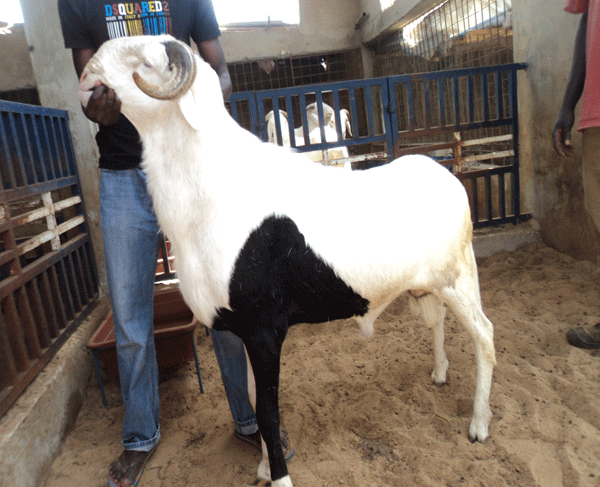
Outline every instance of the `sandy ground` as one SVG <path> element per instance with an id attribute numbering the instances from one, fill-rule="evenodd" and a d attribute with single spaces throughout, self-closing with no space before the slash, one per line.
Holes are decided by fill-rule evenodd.
<path id="1" fill-rule="evenodd" d="M 575 324 L 600 322 L 599 269 L 588 262 L 578 262 L 538 243 L 513 253 L 495 255 L 479 264 L 484 310 L 495 326 L 497 360 L 491 397 L 492 418 L 489 438 L 484 444 L 471 444 L 467 438 L 474 390 L 475 364 L 470 338 L 449 312 L 446 330 L 446 348 L 450 364 L 448 385 L 440 387 L 431 384 L 431 333 L 408 309 L 406 298 L 398 298 L 379 319 L 374 337 L 360 338 L 356 324 L 350 320 L 292 327 L 286 341 L 282 360 L 281 407 L 283 420 L 297 452 L 289 467 L 293 483 L 299 487 L 350 486 L 600 486 L 600 353 L 578 350 L 566 344 L 565 331 Z M 233 425 L 209 337 L 200 332 L 198 341 L 205 395 L 200 394 L 193 361 L 172 372 L 160 382 L 162 440 L 144 474 L 142 486 L 246 486 L 252 483 L 261 454 L 233 437 Z M 75 428 L 69 433 L 47 480 L 46 487 L 106 486 L 108 464 L 120 453 L 120 428 L 124 412 L 116 379 L 106 383 L 109 407 L 103 408 L 95 376 L 91 379 Z"/>

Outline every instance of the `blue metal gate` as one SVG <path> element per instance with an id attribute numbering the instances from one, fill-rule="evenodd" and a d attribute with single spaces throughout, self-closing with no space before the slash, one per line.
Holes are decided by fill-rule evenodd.
<path id="1" fill-rule="evenodd" d="M 349 160 L 362 169 L 403 155 L 419 153 L 429 154 L 451 169 L 464 184 L 469 195 L 474 226 L 479 227 L 519 221 L 529 216 L 521 214 L 519 182 L 517 72 L 526 68 L 526 64 L 507 64 L 493 66 L 303 86 L 278 90 L 234 93 L 229 101 L 230 113 L 241 125 L 265 141 L 267 137 L 266 113 L 273 110 L 278 143 L 282 143 L 285 127 L 281 122 L 281 111 L 287 115 L 290 145 L 300 152 L 323 150 L 335 147 L 346 147 L 353 153 Z M 306 132 L 302 132 L 304 145 L 296 145 L 295 128 L 307 126 L 307 108 L 308 103 L 316 103 L 321 128 L 324 124 L 326 104 L 333 108 L 338 141 L 326 141 L 322 128 L 320 142 L 311 144 Z M 344 108 L 349 111 L 352 128 L 351 135 L 342 138 L 340 113 Z"/>
<path id="2" fill-rule="evenodd" d="M 0 102 L 0 418 L 95 306 L 98 293 L 98 281 L 91 241 L 89 236 L 69 129 L 67 112 L 10 102 Z"/>

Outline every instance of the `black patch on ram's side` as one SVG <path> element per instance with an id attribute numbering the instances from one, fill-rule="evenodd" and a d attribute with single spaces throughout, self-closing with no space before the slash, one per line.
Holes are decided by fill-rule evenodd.
<path id="1" fill-rule="evenodd" d="M 237 259 L 229 289 L 231 310 L 220 309 L 213 325 L 214 329 L 228 329 L 238 334 L 251 331 L 265 312 L 288 316 L 288 325 L 299 323 L 321 323 L 326 321 L 364 315 L 368 310 L 369 301 L 352 290 L 307 244 L 295 223 L 288 217 L 269 216 L 250 234 Z"/>

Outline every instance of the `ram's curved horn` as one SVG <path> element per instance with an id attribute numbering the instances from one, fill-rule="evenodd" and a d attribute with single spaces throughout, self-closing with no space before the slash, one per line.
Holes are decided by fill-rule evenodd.
<path id="1" fill-rule="evenodd" d="M 194 54 L 190 47 L 181 41 L 170 40 L 163 43 L 168 57 L 170 70 L 172 74 L 169 80 L 162 84 L 158 85 L 149 83 L 136 72 L 133 73 L 133 77 L 136 84 L 141 90 L 152 98 L 161 99 L 175 99 L 190 89 L 196 77 L 197 71 L 197 62 Z"/>

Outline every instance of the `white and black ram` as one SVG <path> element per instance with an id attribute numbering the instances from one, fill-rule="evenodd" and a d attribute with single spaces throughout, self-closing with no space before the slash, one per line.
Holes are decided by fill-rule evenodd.
<path id="1" fill-rule="evenodd" d="M 122 110 L 139 131 L 143 144 L 143 166 L 159 223 L 174 247 L 182 295 L 198 319 L 211 328 L 231 330 L 243 339 L 256 380 L 255 408 L 264 446 L 257 477 L 277 487 L 292 486 L 281 448 L 278 398 L 281 348 L 289 325 L 355 317 L 364 335 L 372 335 L 375 318 L 401 293 L 408 292 L 433 332 L 434 360 L 432 380 L 444 384 L 448 363 L 443 347 L 445 303 L 473 337 L 477 369 L 473 414 L 469 430 L 471 440 L 485 441 L 491 416 L 489 400 L 495 356 L 492 325 L 482 310 L 476 264 L 472 244 L 472 226 L 467 195 L 460 182 L 445 168 L 425 156 L 405 156 L 389 164 L 365 171 L 341 171 L 313 163 L 287 149 L 263 142 L 237 124 L 227 112 L 216 73 L 186 45 L 166 36 L 142 36 L 107 41 L 89 62 L 80 80 L 80 99 L 85 106 L 95 84 L 101 82 L 114 89 L 122 102 Z"/>

